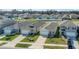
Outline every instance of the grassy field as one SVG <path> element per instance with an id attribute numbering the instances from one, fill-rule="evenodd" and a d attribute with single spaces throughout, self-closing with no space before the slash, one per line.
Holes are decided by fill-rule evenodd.
<path id="1" fill-rule="evenodd" d="M 34 23 L 38 21 L 35 19 L 16 19 L 17 22 L 30 22 Z"/>
<path id="2" fill-rule="evenodd" d="M 54 46 L 44 46 L 44 49 L 66 49 L 66 47 Z"/>
<path id="3" fill-rule="evenodd" d="M 25 39 L 24 38 L 21 42 L 34 42 L 38 39 L 39 35 L 31 35 L 27 36 Z M 27 38 L 31 38 L 33 40 L 31 41 Z"/>
<path id="4" fill-rule="evenodd" d="M 20 43 L 16 44 L 15 48 L 16 47 L 25 48 L 29 48 L 28 47 L 32 45 L 30 44 L 18 44 Z"/>
<path id="5" fill-rule="evenodd" d="M 67 44 L 65 40 L 61 38 L 47 38 L 46 42 L 44 43 L 53 44 Z"/>
<path id="6" fill-rule="evenodd" d="M 17 35 L 10 35 L 10 37 L 9 35 L 7 39 L 7 36 L 1 39 L 0 40 L 1 41 L 11 41 L 17 37 L 19 36 Z"/>
<path id="7" fill-rule="evenodd" d="M 76 24 L 79 24 L 79 19 L 73 19 L 72 22 Z"/>

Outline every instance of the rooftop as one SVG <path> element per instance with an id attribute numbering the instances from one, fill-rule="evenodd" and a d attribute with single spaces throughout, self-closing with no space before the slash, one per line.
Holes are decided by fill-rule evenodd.
<path id="1" fill-rule="evenodd" d="M 45 28 L 46 29 L 48 29 L 50 31 L 56 31 L 56 30 L 58 26 L 59 25 L 55 22 L 52 22 L 50 25 Z"/>

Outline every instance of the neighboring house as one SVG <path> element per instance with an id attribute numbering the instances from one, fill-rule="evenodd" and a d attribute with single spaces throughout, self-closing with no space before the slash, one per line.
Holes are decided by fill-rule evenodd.
<path id="1" fill-rule="evenodd" d="M 77 14 L 70 14 L 70 18 L 73 19 L 79 19 L 79 15 Z"/>
<path id="2" fill-rule="evenodd" d="M 37 20 L 44 20 L 46 18 L 44 16 L 40 15 L 38 17 L 37 15 Z"/>
<path id="3" fill-rule="evenodd" d="M 26 19 L 32 18 L 32 15 L 27 13 L 23 13 L 25 14 L 19 14 L 18 17 Z"/>
<path id="4" fill-rule="evenodd" d="M 70 15 L 65 15 L 62 17 L 62 21 L 65 20 L 71 20 Z"/>
<path id="5" fill-rule="evenodd" d="M 77 36 L 77 27 L 72 21 L 68 20 L 63 22 L 62 23 L 60 26 L 60 32 L 62 36 L 63 34 L 66 38 L 70 39 L 69 38 L 75 39 Z"/>
<path id="6" fill-rule="evenodd" d="M 38 21 L 34 23 L 28 22 L 23 22 L 19 24 L 21 30 L 21 34 L 26 36 L 32 34 L 37 34 L 35 33 L 39 32 L 40 28 L 46 23 L 44 22 Z"/>
<path id="7" fill-rule="evenodd" d="M 3 34 L 6 35 L 12 35 L 16 33 L 19 33 L 19 30 L 17 22 L 16 24 L 13 24 L 9 26 L 3 28 Z"/>
<path id="8" fill-rule="evenodd" d="M 21 34 L 25 36 L 29 35 L 31 33 L 30 26 L 31 25 L 33 25 L 29 22 L 23 22 L 19 24 L 20 28 Z"/>
<path id="9" fill-rule="evenodd" d="M 16 22 L 7 18 L 1 18 L 0 21 L 0 34 L 3 34 L 3 28 L 11 25 L 15 23 Z"/>
<path id="10" fill-rule="evenodd" d="M 58 25 L 56 22 L 52 22 L 52 23 L 43 29 L 40 30 L 40 35 L 48 37 L 54 37 L 57 29 Z"/>

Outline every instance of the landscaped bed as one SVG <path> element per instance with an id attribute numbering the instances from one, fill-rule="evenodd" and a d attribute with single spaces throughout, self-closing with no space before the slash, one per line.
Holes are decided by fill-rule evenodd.
<path id="1" fill-rule="evenodd" d="M 44 43 L 51 44 L 67 44 L 67 43 L 64 39 L 60 38 L 47 38 L 46 42 Z"/>
<path id="2" fill-rule="evenodd" d="M 22 44 L 18 43 L 18 45 L 17 43 L 15 47 L 25 48 L 29 48 L 28 47 L 32 45 L 30 44 Z"/>
<path id="3" fill-rule="evenodd" d="M 66 47 L 56 46 L 44 46 L 44 49 L 66 49 Z"/>
<path id="4" fill-rule="evenodd" d="M 11 41 L 17 37 L 19 36 L 17 35 L 9 35 L 7 36 L 6 36 L 1 39 L 0 40 L 1 41 Z"/>
<path id="5" fill-rule="evenodd" d="M 21 41 L 22 42 L 34 42 L 38 39 L 39 35 L 30 35 L 28 36 Z M 31 40 L 29 40 L 30 37 Z"/>

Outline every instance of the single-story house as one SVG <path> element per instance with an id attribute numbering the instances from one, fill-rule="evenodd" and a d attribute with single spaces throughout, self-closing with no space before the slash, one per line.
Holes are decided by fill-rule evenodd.
<path id="1" fill-rule="evenodd" d="M 79 15 L 77 14 L 70 14 L 70 18 L 73 19 L 79 19 Z"/>
<path id="2" fill-rule="evenodd" d="M 3 28 L 11 25 L 15 23 L 15 21 L 13 20 L 7 19 L 9 18 L 6 18 L 2 19 L 4 18 L 0 19 L 0 34 L 3 34 Z"/>
<path id="3" fill-rule="evenodd" d="M 56 22 L 52 22 L 52 23 L 48 25 L 48 26 L 43 29 L 40 30 L 40 35 L 48 37 L 54 37 L 55 34 L 57 29 L 58 25 Z"/>
<path id="4" fill-rule="evenodd" d="M 45 23 L 45 22 L 38 21 L 34 23 L 28 22 L 23 22 L 19 24 L 21 32 L 21 34 L 26 36 L 30 34 L 36 34 L 39 30 Z"/>
<path id="5" fill-rule="evenodd" d="M 15 24 L 13 24 L 9 26 L 3 28 L 3 34 L 6 35 L 12 35 L 16 33 L 19 33 L 19 28 L 17 23 Z"/>
<path id="6" fill-rule="evenodd" d="M 71 20 L 70 15 L 63 15 L 62 20 L 62 21 L 65 20 Z"/>
<path id="7" fill-rule="evenodd" d="M 77 27 L 72 21 L 68 20 L 64 21 L 63 20 L 60 26 L 60 31 L 61 35 L 63 35 L 68 38 L 73 38 L 71 37 L 76 38 L 77 36 Z"/>

